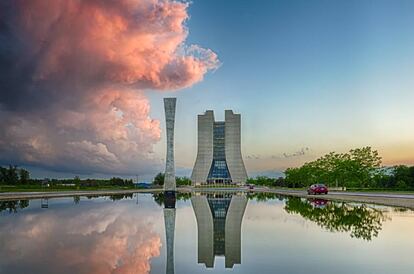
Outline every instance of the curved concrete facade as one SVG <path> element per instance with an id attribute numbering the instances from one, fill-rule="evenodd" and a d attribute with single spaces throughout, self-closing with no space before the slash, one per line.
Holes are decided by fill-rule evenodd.
<path id="1" fill-rule="evenodd" d="M 234 114 L 232 110 L 225 110 L 225 122 L 215 122 L 213 111 L 209 110 L 203 114 L 198 116 L 198 144 L 197 155 L 191 178 L 193 185 L 200 185 L 210 183 L 223 183 L 227 184 L 229 182 L 240 185 L 245 184 L 247 179 L 247 174 L 242 157 L 241 150 L 241 118 L 240 114 Z M 211 176 L 215 174 L 213 169 L 216 163 L 221 164 L 224 168 L 228 168 L 228 172 L 230 176 Z M 224 123 L 224 147 L 223 149 L 222 134 L 218 137 L 215 131 L 218 127 L 222 127 Z M 219 160 L 215 155 L 221 155 Z M 218 148 L 216 144 L 221 144 Z M 221 153 L 217 153 L 220 149 Z"/>
<path id="2" fill-rule="evenodd" d="M 248 200 L 245 194 L 229 194 L 224 193 L 220 195 L 211 195 L 207 194 L 193 193 L 191 200 L 192 206 L 197 220 L 198 248 L 198 263 L 203 263 L 208 268 L 214 267 L 215 256 L 225 256 L 225 268 L 233 268 L 234 264 L 241 264 L 241 231 L 242 221 Z M 220 247 L 223 243 L 224 240 L 224 254 Z M 215 237 L 216 233 L 221 236 Z M 223 211 L 226 214 L 223 216 Z"/>
<path id="3" fill-rule="evenodd" d="M 242 222 L 244 214 L 248 201 L 247 197 L 244 195 L 233 195 L 228 211 L 225 226 L 225 238 L 226 236 L 225 245 L 225 268 L 232 268 L 234 264 L 241 264 L 241 230 Z"/>
<path id="4" fill-rule="evenodd" d="M 207 177 L 212 163 L 213 157 L 213 136 L 214 118 L 214 114 L 212 110 L 208 110 L 203 114 L 198 116 L 198 143 L 197 156 L 194 168 L 191 177 L 193 184 L 200 184 L 207 181 Z"/>
<path id="5" fill-rule="evenodd" d="M 240 114 L 234 114 L 232 110 L 225 110 L 225 148 L 226 160 L 229 171 L 233 182 L 240 184 L 244 184 L 247 179 L 247 174 L 242 157 L 241 150 L 241 118 Z"/>
<path id="6" fill-rule="evenodd" d="M 213 218 L 209 204 L 206 195 L 192 195 L 191 200 L 192 205 L 196 218 L 198 231 L 197 235 L 198 239 L 198 263 L 204 263 L 206 267 L 211 268 L 214 266 L 214 227 Z"/>

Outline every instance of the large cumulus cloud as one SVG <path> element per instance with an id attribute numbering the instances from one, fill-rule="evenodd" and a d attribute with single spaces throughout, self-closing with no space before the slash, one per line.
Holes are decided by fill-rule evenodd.
<path id="1" fill-rule="evenodd" d="M 184 22 L 188 19 L 188 4 L 169 0 L 47 0 L 15 1 L 8 0 L 0 2 L 0 162 L 35 165 L 61 170 L 132 174 L 149 170 L 154 163 L 151 146 L 160 139 L 159 121 L 150 118 L 150 103 L 142 90 L 174 90 L 190 86 L 201 80 L 206 72 L 217 67 L 218 61 L 216 54 L 210 50 L 184 43 L 188 33 Z"/>

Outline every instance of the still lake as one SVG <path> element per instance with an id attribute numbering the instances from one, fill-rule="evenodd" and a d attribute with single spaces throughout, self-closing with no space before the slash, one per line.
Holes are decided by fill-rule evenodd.
<path id="1" fill-rule="evenodd" d="M 320 199 L 311 200 L 266 194 L 224 193 L 193 194 L 178 194 L 174 208 L 165 208 L 163 194 L 138 194 L 97 197 L 81 197 L 1 202 L 0 225 L 0 273 L 10 274 L 17 273 L 103 273 L 285 273 L 334 273 L 365 274 L 414 273 L 414 212 L 410 210 L 367 204 L 331 202 Z"/>

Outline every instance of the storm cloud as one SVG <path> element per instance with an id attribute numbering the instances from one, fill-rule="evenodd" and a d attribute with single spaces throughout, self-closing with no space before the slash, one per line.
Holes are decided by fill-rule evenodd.
<path id="1" fill-rule="evenodd" d="M 219 62 L 216 53 L 196 45 L 186 45 L 185 40 L 188 34 L 186 26 L 188 4 L 167 0 L 116 0 L 111 1 L 87 0 L 53 0 L 7 1 L 0 2 L 0 163 L 11 163 L 43 167 L 63 171 L 133 174 L 151 171 L 157 162 L 151 148 L 161 137 L 159 121 L 150 118 L 150 104 L 143 91 L 148 90 L 175 90 L 190 86 L 201 80 L 208 71 L 217 68 Z"/>

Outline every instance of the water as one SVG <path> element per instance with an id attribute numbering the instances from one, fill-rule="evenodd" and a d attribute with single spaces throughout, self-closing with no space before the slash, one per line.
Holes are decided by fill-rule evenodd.
<path id="1" fill-rule="evenodd" d="M 83 197 L 7 202 L 0 202 L 0 273 L 180 273 L 338 273 L 385 273 L 414 273 L 414 261 L 412 257 L 414 246 L 413 228 L 414 215 L 412 211 L 388 207 L 350 203 L 335 203 L 322 200 L 309 200 L 269 195 L 254 195 L 218 193 L 206 195 L 179 195 L 174 208 L 164 208 L 162 195 L 142 194 L 137 195 L 89 198 Z M 168 234 L 167 246 L 165 226 Z"/>

